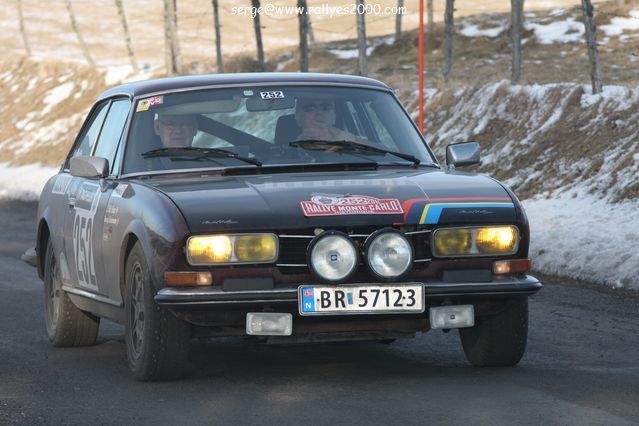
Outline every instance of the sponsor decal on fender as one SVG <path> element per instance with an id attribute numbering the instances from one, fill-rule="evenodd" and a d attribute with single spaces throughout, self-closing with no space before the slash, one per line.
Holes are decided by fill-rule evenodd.
<path id="1" fill-rule="evenodd" d="M 364 215 L 379 214 L 403 214 L 404 212 L 399 199 L 380 199 L 373 197 L 361 195 L 348 195 L 340 196 L 332 195 L 314 194 L 309 201 L 301 201 L 300 205 L 305 216 L 324 216 L 360 214 Z"/>

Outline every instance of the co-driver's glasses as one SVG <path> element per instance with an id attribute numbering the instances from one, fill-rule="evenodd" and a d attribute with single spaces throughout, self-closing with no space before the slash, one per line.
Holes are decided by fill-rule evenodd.
<path id="1" fill-rule="evenodd" d="M 320 111 L 325 112 L 332 111 L 336 108 L 335 107 L 333 103 L 322 103 L 318 104 L 306 104 L 301 106 L 302 111 L 306 112 L 307 113 L 316 111 Z"/>

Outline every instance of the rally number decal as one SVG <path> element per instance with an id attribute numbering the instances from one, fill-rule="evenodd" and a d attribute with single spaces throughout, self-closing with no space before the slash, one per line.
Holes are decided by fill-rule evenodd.
<path id="1" fill-rule="evenodd" d="M 98 289 L 95 269 L 93 239 L 93 230 L 96 213 L 101 192 L 98 185 L 83 183 L 76 194 L 75 216 L 73 226 L 73 239 L 74 257 L 78 280 L 78 285 L 96 290 Z"/>

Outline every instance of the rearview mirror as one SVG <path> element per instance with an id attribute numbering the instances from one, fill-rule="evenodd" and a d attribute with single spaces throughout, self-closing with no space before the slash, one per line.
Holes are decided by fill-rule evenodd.
<path id="1" fill-rule="evenodd" d="M 70 172 L 73 176 L 89 178 L 103 178 L 109 175 L 109 167 L 108 160 L 102 157 L 82 156 L 71 157 L 70 164 Z"/>
<path id="2" fill-rule="evenodd" d="M 472 141 L 451 144 L 446 147 L 446 162 L 449 170 L 454 170 L 455 167 L 479 164 L 480 160 L 480 146 L 478 142 Z"/>

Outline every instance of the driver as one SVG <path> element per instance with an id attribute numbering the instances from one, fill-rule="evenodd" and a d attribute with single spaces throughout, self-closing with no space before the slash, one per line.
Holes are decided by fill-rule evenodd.
<path id="1" fill-rule="evenodd" d="M 188 147 L 192 145 L 193 139 L 197 131 L 197 120 L 194 114 L 163 114 L 161 113 L 156 115 L 153 125 L 155 134 L 159 136 L 162 143 L 163 147 L 170 148 Z"/>
<path id="2" fill-rule="evenodd" d="M 361 139 L 350 133 L 335 127 L 336 119 L 335 103 L 333 99 L 328 97 L 301 97 L 296 100 L 295 118 L 297 125 L 303 130 L 295 140 L 316 140 L 339 141 L 347 140 L 352 141 L 361 141 Z"/>

